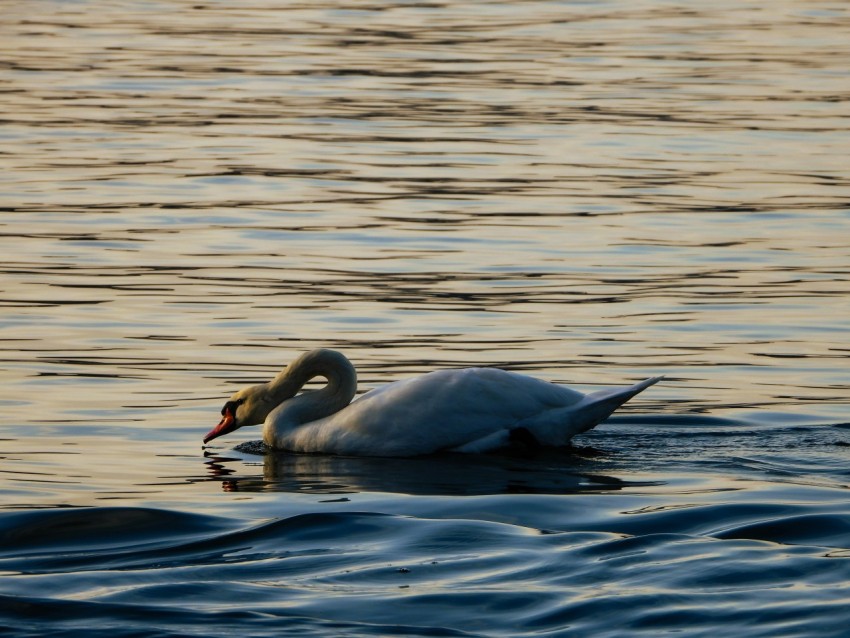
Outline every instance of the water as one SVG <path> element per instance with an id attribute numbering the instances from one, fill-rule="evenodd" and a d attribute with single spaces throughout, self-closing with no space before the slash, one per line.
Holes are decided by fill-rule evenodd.
<path id="1" fill-rule="evenodd" d="M 0 627 L 5 635 L 501 636 L 646 635 L 844 636 L 850 578 L 850 376 L 847 371 L 850 261 L 850 127 L 848 123 L 850 14 L 843 2 L 818 1 L 681 3 L 660 1 L 553 2 L 64 2 L 10 4 L 0 19 L 0 230 L 2 249 L 0 492 Z M 668 375 L 602 427 L 575 440 L 579 449 L 531 457 L 368 459 L 252 454 L 236 445 L 260 437 L 248 428 L 200 449 L 225 397 L 244 385 L 264 381 L 299 353 L 318 346 L 342 349 L 358 367 L 361 391 L 431 369 L 494 364 L 586 390 Z"/>

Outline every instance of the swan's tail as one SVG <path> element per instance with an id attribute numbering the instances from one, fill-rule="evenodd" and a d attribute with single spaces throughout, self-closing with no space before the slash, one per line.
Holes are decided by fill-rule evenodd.
<path id="1" fill-rule="evenodd" d="M 577 434 L 591 429 L 609 417 L 620 406 L 639 393 L 663 379 L 663 375 L 645 380 L 627 388 L 605 389 L 588 394 L 574 409 L 572 423 L 575 430 L 572 434 Z"/>

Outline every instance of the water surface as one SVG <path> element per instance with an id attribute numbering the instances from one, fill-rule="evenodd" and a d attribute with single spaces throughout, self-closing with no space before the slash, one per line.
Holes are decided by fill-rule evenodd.
<path id="1" fill-rule="evenodd" d="M 850 378 L 847 371 L 850 261 L 850 119 L 850 13 L 841 2 L 821 1 L 680 3 L 657 0 L 584 2 L 164 2 L 42 0 L 8 7 L 0 21 L 0 305 L 0 482 L 0 626 L 9 635 L 398 635 L 485 636 L 656 635 L 840 636 L 848 621 Z M 261 457 L 234 448 L 260 435 L 247 429 L 200 449 L 224 399 L 241 386 L 266 380 L 300 352 L 317 346 L 342 349 L 358 367 L 361 391 L 427 370 L 492 364 L 588 390 L 665 373 L 666 377 L 602 427 L 575 440 L 580 449 L 532 457 L 356 459 L 278 454 Z"/>

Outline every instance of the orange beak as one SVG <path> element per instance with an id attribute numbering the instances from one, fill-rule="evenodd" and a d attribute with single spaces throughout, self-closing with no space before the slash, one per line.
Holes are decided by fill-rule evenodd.
<path id="1" fill-rule="evenodd" d="M 207 433 L 203 440 L 205 444 L 218 437 L 233 431 L 237 428 L 235 416 L 230 409 L 224 411 L 222 418 L 218 425 L 214 427 L 211 431 Z"/>

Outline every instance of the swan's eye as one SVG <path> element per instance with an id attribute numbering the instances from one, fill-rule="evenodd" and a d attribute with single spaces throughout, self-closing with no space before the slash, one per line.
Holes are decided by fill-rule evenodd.
<path id="1" fill-rule="evenodd" d="M 224 415 L 228 413 L 234 414 L 239 405 L 243 404 L 246 400 L 244 398 L 240 398 L 242 399 L 227 401 L 221 411 L 221 414 Z"/>

